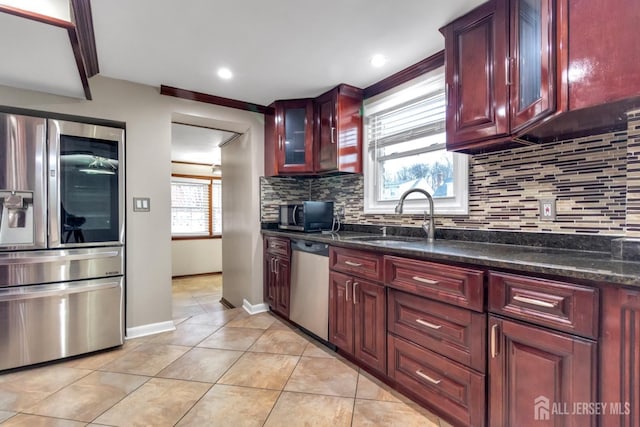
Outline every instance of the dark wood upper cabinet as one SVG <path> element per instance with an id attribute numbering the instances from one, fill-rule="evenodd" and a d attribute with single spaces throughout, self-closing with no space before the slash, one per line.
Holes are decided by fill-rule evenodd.
<path id="1" fill-rule="evenodd" d="M 362 117 L 362 89 L 342 84 L 314 99 L 287 100 L 277 101 L 269 106 L 274 109 L 275 114 L 265 114 L 265 176 L 292 175 L 309 175 L 336 172 L 362 173 L 362 140 L 363 136 Z"/>
<path id="2" fill-rule="evenodd" d="M 265 114 L 265 175 L 270 176 L 296 174 L 307 174 L 313 172 L 313 104 L 311 99 L 277 101 L 271 105 L 275 111 L 274 115 Z"/>
<path id="3" fill-rule="evenodd" d="M 505 63 L 507 56 L 507 12 L 505 0 L 492 0 L 452 23 L 441 30 L 445 37 L 446 88 L 447 104 L 446 114 L 447 148 L 453 150 L 466 147 L 470 142 L 482 141 L 500 137 L 507 137 L 509 133 L 509 122 L 507 106 L 508 100 Z"/>
<path id="4" fill-rule="evenodd" d="M 472 152 L 513 146 L 520 132 L 555 112 L 556 108 L 558 44 L 562 26 L 567 26 L 565 16 L 560 13 L 566 0 L 491 0 L 441 30 L 445 37 L 446 71 L 446 81 L 448 94 L 447 117 L 447 149 L 455 151 Z"/>
<path id="5" fill-rule="evenodd" d="M 362 104 L 363 94 L 361 89 L 343 84 L 314 99 L 315 119 L 316 150 L 315 157 L 315 172 L 320 173 L 337 171 L 341 172 L 362 173 L 362 146 L 363 142 L 362 117 Z"/>
<path id="6" fill-rule="evenodd" d="M 640 68 L 634 65 L 640 61 L 640 45 L 635 40 L 637 23 L 640 18 L 640 3 L 633 0 L 614 0 L 603 2 L 584 0 L 491 0 L 441 29 L 445 37 L 446 77 L 448 95 L 447 118 L 447 146 L 449 150 L 473 153 L 496 150 L 520 145 L 566 139 L 619 130 L 625 127 L 627 111 L 640 106 Z"/>
<path id="7" fill-rule="evenodd" d="M 529 125 L 555 112 L 556 106 L 555 87 L 557 69 L 556 65 L 557 47 L 554 24 L 557 20 L 556 5 L 556 0 L 511 0 L 510 9 L 510 53 L 508 59 L 507 69 L 510 74 L 507 78 L 507 83 L 510 88 L 510 108 L 511 132 L 515 133 Z"/>

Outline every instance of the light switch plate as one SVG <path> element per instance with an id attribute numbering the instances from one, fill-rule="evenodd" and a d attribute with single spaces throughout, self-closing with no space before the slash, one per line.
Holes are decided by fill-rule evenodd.
<path id="1" fill-rule="evenodd" d="M 133 208 L 134 212 L 149 212 L 150 210 L 150 198 L 146 197 L 134 197 L 133 200 Z"/>
<path id="2" fill-rule="evenodd" d="M 540 209 L 540 220 L 547 221 L 554 221 L 556 218 L 556 199 L 539 199 Z"/>

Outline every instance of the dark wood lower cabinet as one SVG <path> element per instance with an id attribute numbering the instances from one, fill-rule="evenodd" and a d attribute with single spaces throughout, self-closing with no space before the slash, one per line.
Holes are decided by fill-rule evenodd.
<path id="1" fill-rule="evenodd" d="M 596 425 L 597 416 L 589 412 L 589 408 L 583 405 L 597 402 L 596 393 L 596 342 L 530 325 L 493 316 L 489 318 L 489 426 L 494 427 L 531 426 L 560 426 L 583 427 Z"/>
<path id="2" fill-rule="evenodd" d="M 264 266 L 263 271 L 264 275 L 263 279 L 264 285 L 263 291 L 264 295 L 264 299 L 272 310 L 285 318 L 289 318 L 290 309 L 289 305 L 290 295 L 290 251 L 288 239 L 273 237 L 266 237 L 264 240 Z"/>
<path id="3" fill-rule="evenodd" d="M 386 320 L 385 316 L 386 308 L 385 290 L 384 286 L 355 277 L 332 271 L 330 275 L 329 316 L 329 341 L 342 350 L 354 356 L 356 360 L 381 373 L 386 373 Z"/>
<path id="4" fill-rule="evenodd" d="M 393 335 L 388 335 L 388 375 L 415 397 L 448 418 L 455 420 L 461 425 L 479 427 L 485 426 L 485 376 L 436 353 Z"/>
<path id="5" fill-rule="evenodd" d="M 278 255 L 269 254 L 265 254 L 265 263 L 264 267 L 265 283 L 264 288 L 266 297 L 265 299 L 272 310 L 276 312 L 285 318 L 289 318 L 290 282 L 290 264 L 288 259 Z"/>
<path id="6" fill-rule="evenodd" d="M 603 295 L 603 319 L 601 343 L 600 400 L 610 406 L 602 414 L 600 425 L 604 427 L 640 427 L 640 291 L 628 289 L 611 287 L 604 290 Z"/>

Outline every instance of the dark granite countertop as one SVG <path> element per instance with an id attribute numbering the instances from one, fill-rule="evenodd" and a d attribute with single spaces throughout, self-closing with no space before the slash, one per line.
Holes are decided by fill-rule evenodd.
<path id="1" fill-rule="evenodd" d="M 437 240 L 430 244 L 423 238 L 390 236 L 384 237 L 375 234 L 355 232 L 323 233 L 307 233 L 279 230 L 263 230 L 263 234 L 327 243 L 335 246 L 363 250 L 378 251 L 393 255 L 398 255 L 437 261 L 446 261 L 500 269 L 506 269 L 557 276 L 603 283 L 603 282 L 629 286 L 640 287 L 640 262 L 623 261 L 612 258 L 610 252 L 575 250 L 494 243 L 489 243 L 455 240 Z"/>

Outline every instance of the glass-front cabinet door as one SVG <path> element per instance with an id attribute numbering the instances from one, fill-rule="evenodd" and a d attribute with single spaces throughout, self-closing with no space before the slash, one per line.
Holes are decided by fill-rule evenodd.
<path id="1" fill-rule="evenodd" d="M 123 153 L 124 131 L 121 129 L 50 120 L 49 184 L 50 192 L 49 208 L 50 214 L 49 235 L 51 247 L 119 245 L 123 243 L 124 235 L 124 196 L 123 192 L 124 170 Z"/>
<path id="2" fill-rule="evenodd" d="M 511 0 L 511 49 L 510 56 L 507 60 L 507 66 L 509 73 L 507 79 L 510 85 L 511 131 L 516 132 L 522 127 L 555 111 L 555 85 L 556 73 L 555 59 L 557 54 L 555 40 L 556 35 L 554 29 L 556 0 Z"/>
<path id="3" fill-rule="evenodd" d="M 278 169 L 279 173 L 309 173 L 313 172 L 313 143 L 312 139 L 313 119 L 313 115 L 312 100 L 304 100 L 280 101 L 276 103 L 277 138 L 278 156 Z"/>

